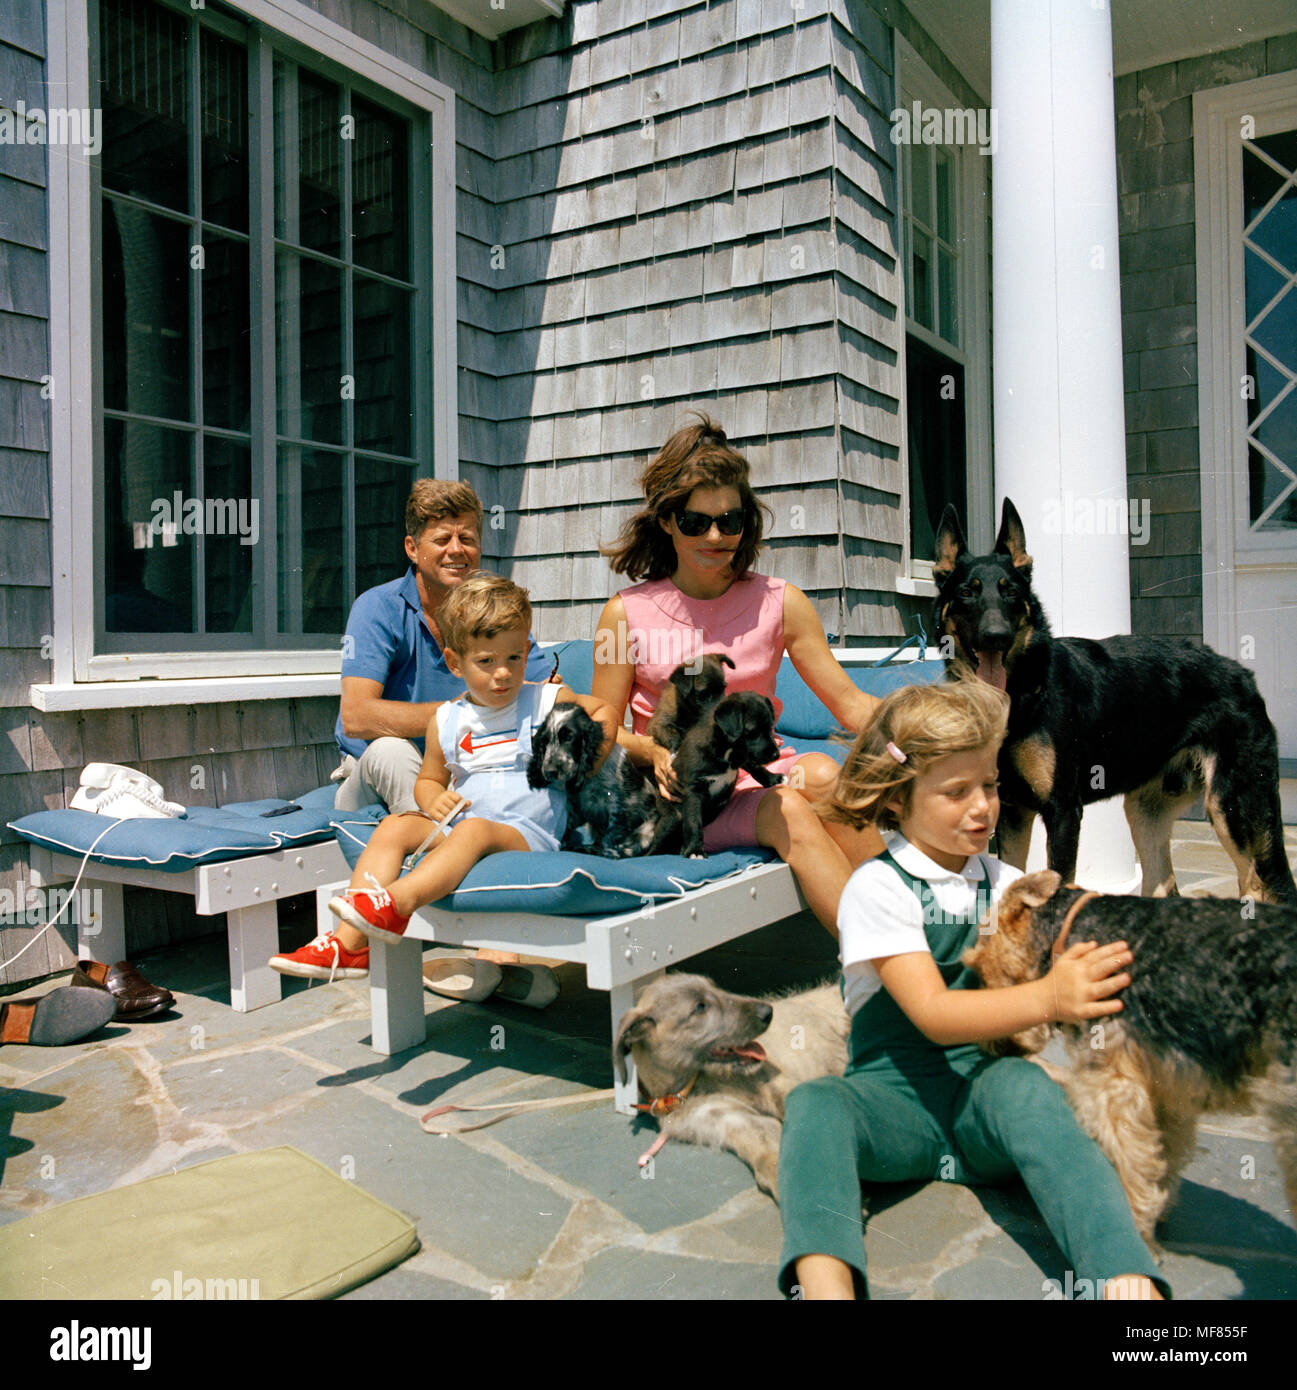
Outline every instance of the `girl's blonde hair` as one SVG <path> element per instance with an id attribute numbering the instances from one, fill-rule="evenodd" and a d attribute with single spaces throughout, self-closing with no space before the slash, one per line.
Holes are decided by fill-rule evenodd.
<path id="1" fill-rule="evenodd" d="M 993 745 L 998 749 L 1007 729 L 1009 702 L 1006 694 L 975 678 L 937 684 L 903 686 L 888 695 L 856 738 L 832 794 L 822 807 L 823 818 L 860 828 L 873 822 L 885 829 L 899 828 L 899 816 L 886 804 L 900 797 L 905 811 L 909 808 L 911 783 L 943 758 Z M 891 749 L 905 756 L 902 762 Z"/>

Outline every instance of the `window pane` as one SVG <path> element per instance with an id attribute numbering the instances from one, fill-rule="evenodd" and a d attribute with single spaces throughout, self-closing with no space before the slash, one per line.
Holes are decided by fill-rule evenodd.
<path id="1" fill-rule="evenodd" d="M 953 245 L 955 238 L 954 230 L 955 220 L 953 177 L 953 162 L 948 152 L 938 149 L 935 154 L 937 231 L 940 238 Z"/>
<path id="2" fill-rule="evenodd" d="M 400 455 L 411 455 L 410 334 L 411 293 L 358 274 L 354 278 L 354 354 L 356 373 L 355 446 Z"/>
<path id="3" fill-rule="evenodd" d="M 935 533 L 947 501 L 954 504 L 961 518 L 967 515 L 964 380 L 963 367 L 909 335 L 907 339 L 907 407 L 912 555 L 924 559 L 935 559 Z"/>
<path id="4" fill-rule="evenodd" d="M 109 409 L 181 420 L 191 420 L 189 290 L 190 226 L 111 199 L 104 199 L 102 220 L 104 405 Z"/>
<path id="5" fill-rule="evenodd" d="M 408 562 L 403 552 L 404 524 L 404 508 L 414 479 L 414 467 L 357 456 L 356 468 L 356 592 L 360 593 L 374 586 L 397 577 L 404 572 Z"/>
<path id="6" fill-rule="evenodd" d="M 931 281 L 933 269 L 931 262 L 932 252 L 931 238 L 912 226 L 912 276 L 913 296 L 911 312 L 913 318 L 927 328 L 934 329 L 933 298 Z"/>
<path id="7" fill-rule="evenodd" d="M 1297 478 L 1297 392 L 1290 388 L 1290 377 L 1275 368 L 1249 344 L 1246 359 L 1247 371 L 1255 386 L 1248 400 L 1248 521 L 1256 530 L 1269 531 L 1297 528 L 1297 492 L 1289 491 Z M 1297 329 L 1290 327 L 1286 350 L 1276 354 L 1291 373 L 1297 360 Z M 1297 290 L 1290 290 L 1280 304 L 1297 299 Z M 1264 451 L 1253 446 L 1254 442 L 1264 446 Z"/>
<path id="8" fill-rule="evenodd" d="M 1245 228 L 1283 184 L 1286 176 L 1277 171 L 1271 164 L 1258 157 L 1254 151 L 1260 149 L 1288 173 L 1297 168 L 1297 132 L 1287 131 L 1243 143 L 1244 207 L 1244 224 Z"/>
<path id="9" fill-rule="evenodd" d="M 147 424 L 107 419 L 105 425 L 104 509 L 106 573 L 105 623 L 107 632 L 193 632 L 193 575 L 194 535 L 184 535 L 185 501 L 192 496 L 192 435 Z"/>
<path id="10" fill-rule="evenodd" d="M 100 157 L 104 188 L 128 193 L 182 211 L 189 211 L 189 195 L 187 74 L 190 26 L 184 19 L 145 0 L 105 0 L 100 11 L 103 145 Z"/>
<path id="11" fill-rule="evenodd" d="M 234 441 L 207 436 L 204 443 L 205 557 L 205 592 L 206 626 L 208 632 L 253 632 L 252 594 L 253 558 L 261 541 L 261 501 L 252 494 L 250 447 Z"/>
<path id="12" fill-rule="evenodd" d="M 1276 466 L 1273 461 L 1251 446 L 1248 451 L 1249 479 L 1249 520 L 1255 530 L 1261 532 L 1285 531 L 1297 528 L 1297 486 L 1293 477 Z M 1274 509 L 1262 522 L 1261 517 L 1272 505 Z M 1282 496 L 1283 500 L 1275 507 L 1275 501 Z"/>
<path id="13" fill-rule="evenodd" d="M 344 455 L 283 445 L 279 452 L 278 513 L 280 629 L 286 633 L 341 633 L 345 627 L 345 532 L 346 520 Z"/>
<path id="14" fill-rule="evenodd" d="M 200 98 L 201 109 L 202 213 L 204 219 L 241 232 L 248 230 L 248 123 L 247 60 L 245 49 L 205 29 L 201 33 L 202 71 Z"/>
<path id="15" fill-rule="evenodd" d="M 1297 289 L 1289 289 L 1252 328 L 1249 338 L 1276 359 L 1285 363 L 1292 369 L 1297 368 Z"/>
<path id="16" fill-rule="evenodd" d="M 203 408 L 205 424 L 250 432 L 250 291 L 247 244 L 209 233 L 204 247 L 205 267 L 201 275 L 202 313 Z"/>
<path id="17" fill-rule="evenodd" d="M 408 122 L 355 96 L 352 107 L 356 122 L 353 171 L 353 260 L 359 265 L 401 279 L 409 278 L 409 175 Z"/>
<path id="18" fill-rule="evenodd" d="M 908 147 L 911 153 L 910 166 L 911 173 L 910 192 L 911 213 L 929 229 L 934 227 L 932 200 L 932 152 L 929 146 L 915 143 Z"/>
<path id="19" fill-rule="evenodd" d="M 340 444 L 343 438 L 342 388 L 343 360 L 342 349 L 343 271 L 282 250 L 277 257 L 278 428 L 282 434 Z"/>
<path id="20" fill-rule="evenodd" d="M 959 341 L 957 263 L 955 257 L 943 248 L 938 250 L 938 281 L 940 324 L 939 331 L 941 337 L 957 346 Z"/>
<path id="21" fill-rule="evenodd" d="M 275 64 L 276 124 L 275 142 L 277 235 L 283 239 L 336 257 L 341 257 L 342 206 L 341 202 L 343 153 L 341 91 L 337 85 L 281 61 Z"/>

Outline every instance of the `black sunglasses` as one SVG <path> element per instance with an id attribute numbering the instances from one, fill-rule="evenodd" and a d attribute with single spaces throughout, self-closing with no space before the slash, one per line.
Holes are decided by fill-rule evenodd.
<path id="1" fill-rule="evenodd" d="M 742 508 L 736 508 L 717 515 L 686 509 L 679 509 L 675 514 L 677 526 L 681 534 L 692 539 L 705 535 L 714 523 L 722 536 L 738 536 L 744 531 L 744 513 Z"/>

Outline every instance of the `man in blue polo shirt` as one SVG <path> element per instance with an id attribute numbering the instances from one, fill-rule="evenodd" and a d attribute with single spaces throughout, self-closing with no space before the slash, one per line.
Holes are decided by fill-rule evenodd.
<path id="1" fill-rule="evenodd" d="M 405 551 L 412 565 L 403 578 L 370 589 L 356 599 L 349 616 L 343 649 L 340 714 L 334 732 L 344 759 L 335 807 L 353 811 L 378 800 L 394 813 L 417 810 L 413 794 L 432 704 L 459 697 L 465 689 L 462 681 L 450 674 L 444 662 L 437 616 L 448 594 L 480 566 L 483 511 L 474 489 L 467 483 L 420 479 L 407 501 Z M 551 669 L 533 637 L 526 675 L 528 681 L 544 681 Z"/>
<path id="2" fill-rule="evenodd" d="M 355 600 L 349 616 L 343 650 L 340 711 L 335 733 L 344 760 L 334 776 L 340 783 L 334 807 L 353 811 L 379 801 L 394 814 L 419 810 L 412 791 L 422 762 L 425 735 L 434 704 L 463 695 L 465 685 L 445 667 L 438 614 L 449 593 L 480 567 L 483 508 L 473 488 L 467 483 L 419 478 L 406 504 L 404 549 L 411 564 L 404 577 L 369 589 Z M 270 966 L 283 974 L 327 979 L 363 977 L 368 974 L 368 943 L 363 934 L 341 922 L 336 930 L 289 954 L 272 957 Z M 438 974 L 460 982 L 460 988 L 435 987 L 437 993 L 476 999 L 502 983 L 498 966 L 518 959 L 489 952 L 475 961 L 456 962 L 457 970 Z M 517 1001 L 543 1005 L 558 992 L 550 970 L 522 967 L 511 971 L 504 984 Z M 532 637 L 526 676 L 528 681 L 544 681 L 551 667 Z"/>

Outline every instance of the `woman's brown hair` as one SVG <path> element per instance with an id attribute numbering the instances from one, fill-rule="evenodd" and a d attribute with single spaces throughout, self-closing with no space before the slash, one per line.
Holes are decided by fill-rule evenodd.
<path id="1" fill-rule="evenodd" d="M 697 421 L 674 432 L 643 471 L 641 486 L 647 505 L 627 521 L 616 543 L 601 548 L 615 573 L 623 573 L 633 580 L 666 578 L 674 572 L 677 562 L 673 539 L 661 523 L 682 508 L 694 488 L 732 487 L 739 493 L 745 526 L 732 565 L 736 577 L 746 573 L 756 558 L 763 538 L 765 508 L 752 491 L 747 460 L 729 445 L 724 430 L 702 412 L 694 412 Z"/>

